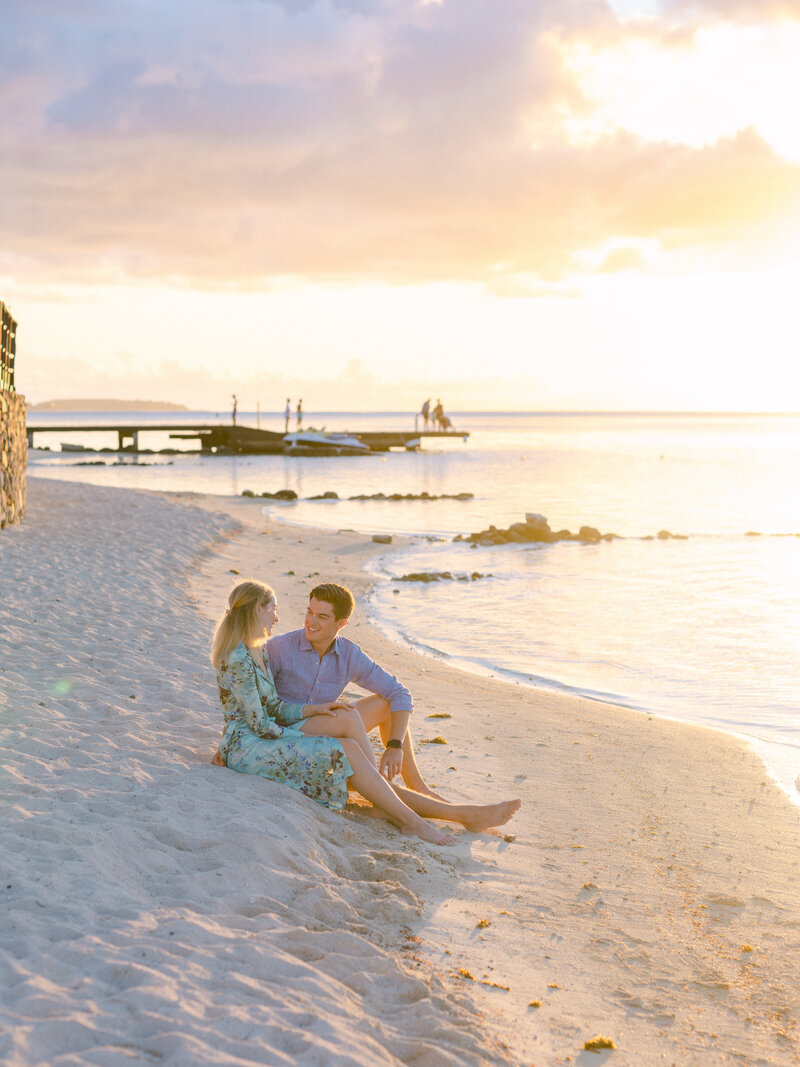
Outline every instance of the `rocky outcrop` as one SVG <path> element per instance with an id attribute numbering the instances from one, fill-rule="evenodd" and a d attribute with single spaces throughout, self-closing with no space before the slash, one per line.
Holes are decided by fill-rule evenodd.
<path id="1" fill-rule="evenodd" d="M 360 494 L 351 496 L 345 499 L 353 501 L 430 501 L 447 499 L 467 501 L 474 498 L 474 494 L 470 493 L 447 494 L 435 495 L 424 491 L 419 494 L 410 493 L 404 494 L 398 493 L 386 494 L 382 492 L 371 494 Z M 278 499 L 293 500 L 298 499 L 297 494 L 291 490 L 281 490 L 275 493 L 263 492 L 259 494 L 251 490 L 247 489 L 242 491 L 241 495 L 247 497 L 264 497 Z M 336 491 L 328 491 L 306 498 L 310 500 L 337 500 L 341 499 Z"/>
<path id="2" fill-rule="evenodd" d="M 249 489 L 244 489 L 240 495 L 252 498 L 258 497 L 282 500 L 297 500 L 298 496 L 295 491 L 288 489 L 279 490 L 273 493 L 265 491 L 259 494 Z"/>
<path id="3" fill-rule="evenodd" d="M 0 391 L 0 528 L 10 524 L 19 523 L 26 514 L 26 474 L 27 456 L 26 407 L 24 397 L 14 392 Z"/>
<path id="4" fill-rule="evenodd" d="M 549 543 L 568 540 L 590 544 L 616 539 L 618 535 L 611 533 L 602 533 L 592 526 L 582 526 L 577 534 L 567 530 L 552 531 L 546 518 L 538 513 L 527 513 L 525 522 L 517 522 L 505 529 L 499 529 L 491 524 L 488 529 L 466 535 L 457 535 L 453 540 L 471 542 L 478 545 L 488 546 L 509 543 Z"/>
<path id="5" fill-rule="evenodd" d="M 657 539 L 662 540 L 672 539 L 685 540 L 689 539 L 686 535 L 678 534 L 674 534 L 666 530 L 660 530 L 656 536 L 648 535 L 642 538 L 644 540 L 653 540 Z"/>
<path id="6" fill-rule="evenodd" d="M 469 500 L 474 498 L 474 494 L 465 492 L 456 494 L 431 494 L 424 491 L 419 494 L 408 493 L 404 494 L 398 493 L 386 494 L 382 492 L 370 494 L 360 494 L 348 497 L 349 500 L 357 500 L 361 501 L 372 500 L 399 501 L 417 500 L 422 501 L 430 501 L 446 499 L 459 500 Z"/>
<path id="7" fill-rule="evenodd" d="M 566 529 L 552 531 L 546 518 L 538 513 L 527 513 L 525 522 L 514 523 L 506 529 L 499 529 L 491 524 L 488 529 L 467 535 L 458 535 L 452 540 L 470 542 L 474 545 L 489 546 L 510 543 L 552 543 L 560 541 L 575 541 L 584 544 L 596 544 L 602 541 L 611 541 L 621 537 L 614 533 L 602 533 L 595 527 L 582 525 L 576 534 Z M 688 539 L 686 535 L 672 533 L 662 529 L 658 534 L 645 536 L 642 540 L 669 539 L 684 540 Z"/>
<path id="8" fill-rule="evenodd" d="M 475 580 L 493 576 L 490 574 L 484 574 L 476 571 L 471 573 L 471 575 L 453 575 L 450 571 L 444 572 L 412 572 L 399 577 L 395 581 L 412 582 L 422 582 L 426 583 L 439 581 L 454 580 L 464 581 Z"/>

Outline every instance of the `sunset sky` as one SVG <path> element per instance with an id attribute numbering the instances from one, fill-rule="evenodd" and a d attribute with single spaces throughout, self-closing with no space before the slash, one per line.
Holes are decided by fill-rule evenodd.
<path id="1" fill-rule="evenodd" d="M 800 277 L 800 0 L 222 0 L 7 0 L 0 39 L 0 296 L 18 321 L 17 389 L 33 402 L 69 395 L 159 399 L 217 411 L 237 392 L 240 409 L 279 410 L 287 397 L 303 397 L 306 410 L 412 409 L 433 393 L 452 410 L 800 410 L 797 310 Z"/>

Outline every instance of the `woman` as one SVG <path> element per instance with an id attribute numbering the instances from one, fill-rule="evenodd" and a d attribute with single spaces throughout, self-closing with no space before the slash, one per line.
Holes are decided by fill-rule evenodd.
<path id="1" fill-rule="evenodd" d="M 452 836 L 425 821 L 427 817 L 455 821 L 476 832 L 507 822 L 520 806 L 518 799 L 491 805 L 456 805 L 392 785 L 380 775 L 361 717 L 353 706 L 344 702 L 305 705 L 283 701 L 278 697 L 264 652 L 265 641 L 278 620 L 276 597 L 270 587 L 253 579 L 237 584 L 228 597 L 228 607 L 216 625 L 210 659 L 215 668 L 225 723 L 220 749 L 221 762 L 236 771 L 257 774 L 291 786 L 332 809 L 340 810 L 347 804 L 349 788 L 356 790 L 402 831 L 436 844 L 451 844 Z"/>

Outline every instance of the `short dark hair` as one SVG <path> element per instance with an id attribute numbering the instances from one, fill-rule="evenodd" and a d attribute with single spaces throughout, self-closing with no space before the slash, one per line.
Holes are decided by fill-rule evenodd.
<path id="1" fill-rule="evenodd" d="M 348 620 L 354 609 L 355 602 L 352 592 L 345 586 L 334 583 L 323 583 L 312 589 L 308 598 L 330 603 L 333 609 L 336 620 L 344 618 Z"/>

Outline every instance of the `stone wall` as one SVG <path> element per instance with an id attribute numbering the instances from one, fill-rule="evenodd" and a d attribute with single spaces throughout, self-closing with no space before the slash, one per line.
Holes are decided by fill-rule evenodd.
<path id="1" fill-rule="evenodd" d="M 24 397 L 14 392 L 0 391 L 0 528 L 21 521 L 26 511 L 26 473 L 27 455 L 26 406 Z"/>

